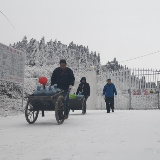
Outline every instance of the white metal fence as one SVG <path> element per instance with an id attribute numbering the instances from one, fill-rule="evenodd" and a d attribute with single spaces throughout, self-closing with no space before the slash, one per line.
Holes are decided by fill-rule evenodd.
<path id="1" fill-rule="evenodd" d="M 115 108 L 118 109 L 158 109 L 159 107 L 159 91 L 160 71 L 155 70 L 137 69 L 126 69 L 122 70 L 102 73 L 101 74 L 101 81 L 98 82 L 104 84 L 100 86 L 102 86 L 106 85 L 106 79 L 111 78 L 112 82 L 115 84 L 118 94 L 115 98 Z M 104 88 L 101 87 L 100 91 Z M 103 103 L 103 108 L 105 108 L 104 104 Z"/>
<path id="2" fill-rule="evenodd" d="M 97 86 L 94 88 L 97 88 L 97 109 L 105 109 L 105 103 L 102 97 L 102 92 L 103 88 L 106 83 L 106 79 L 111 78 L 116 87 L 118 94 L 115 98 L 115 109 L 158 109 L 160 105 L 159 106 L 159 101 L 160 75 L 159 77 L 160 71 L 148 69 L 124 69 L 122 70 L 109 72 L 104 72 L 100 71 L 100 72 L 97 76 Z M 4 112 L 12 110 L 20 110 L 15 106 L 21 107 L 20 102 L 21 97 L 22 99 L 22 87 L 10 82 L 0 81 L 0 94 L 1 92 L 0 99 L 1 103 L 0 104 L 0 112 Z M 33 93 L 33 92 L 38 84 L 38 76 L 42 75 L 47 77 L 49 81 L 48 82 L 50 85 L 50 77 L 55 67 L 47 66 L 36 70 L 38 69 L 33 67 L 31 68 L 26 68 L 25 79 L 25 84 L 24 91 L 25 95 Z M 74 72 L 77 81 L 78 83 L 81 77 L 87 74 L 87 69 L 81 68 L 71 68 Z M 93 90 L 90 91 L 93 92 Z"/>

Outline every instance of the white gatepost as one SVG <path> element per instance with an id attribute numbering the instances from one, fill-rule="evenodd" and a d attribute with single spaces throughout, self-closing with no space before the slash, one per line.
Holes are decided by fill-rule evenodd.
<path id="1" fill-rule="evenodd" d="M 128 89 L 129 95 L 129 109 L 131 109 L 132 105 L 131 107 L 132 102 L 131 104 L 131 97 L 132 99 L 131 94 L 132 94 L 131 85 L 131 69 L 129 69 L 129 91 Z"/>
<path id="2" fill-rule="evenodd" d="M 96 72 L 94 66 L 91 66 L 89 71 L 87 71 L 86 75 L 86 79 L 90 86 L 90 96 L 87 101 L 87 110 L 93 110 L 97 109 L 97 93 L 96 95 L 97 87 L 97 77 Z"/>
<path id="3" fill-rule="evenodd" d="M 97 109 L 97 93 L 96 95 L 97 87 L 97 77 L 96 72 L 94 66 L 91 66 L 89 70 L 83 75 L 81 75 L 80 80 L 82 77 L 86 77 L 86 82 L 89 83 L 90 87 L 90 96 L 87 101 L 87 110 L 93 110 Z M 74 86 L 72 92 L 75 93 L 76 93 L 78 87 L 80 83 L 81 82 L 76 80 L 74 84 Z"/>

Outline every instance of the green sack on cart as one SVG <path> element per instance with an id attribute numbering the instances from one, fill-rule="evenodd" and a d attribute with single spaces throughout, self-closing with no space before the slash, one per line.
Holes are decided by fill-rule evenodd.
<path id="1" fill-rule="evenodd" d="M 69 99 L 75 99 L 76 97 L 76 95 L 75 94 L 71 94 L 70 96 L 69 94 Z"/>

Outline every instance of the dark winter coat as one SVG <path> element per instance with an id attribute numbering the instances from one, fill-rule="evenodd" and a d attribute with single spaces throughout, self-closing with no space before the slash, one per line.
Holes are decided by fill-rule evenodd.
<path id="1" fill-rule="evenodd" d="M 75 79 L 73 72 L 70 68 L 66 67 L 67 68 L 63 71 L 59 66 L 58 68 L 56 68 L 53 72 L 51 79 L 51 85 L 57 84 L 57 88 L 59 88 L 63 90 L 68 89 L 70 84 L 71 85 L 72 85 L 73 87 Z"/>
<path id="2" fill-rule="evenodd" d="M 83 93 L 81 94 L 84 95 L 86 99 L 90 96 L 90 87 L 89 83 L 85 83 L 87 82 L 84 83 L 80 83 L 76 93 L 78 95 L 79 92 Z"/>
<path id="3" fill-rule="evenodd" d="M 103 91 L 103 95 L 105 95 L 107 97 L 114 97 L 114 94 L 117 95 L 117 92 L 114 84 L 113 83 L 109 84 L 107 83 L 104 87 Z"/>

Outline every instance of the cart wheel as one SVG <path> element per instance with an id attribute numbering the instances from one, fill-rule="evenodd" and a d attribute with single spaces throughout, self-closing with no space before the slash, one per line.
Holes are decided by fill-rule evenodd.
<path id="1" fill-rule="evenodd" d="M 55 116 L 58 124 L 62 124 L 64 122 L 65 116 L 65 101 L 63 96 L 59 96 L 56 103 L 55 108 Z"/>
<path id="2" fill-rule="evenodd" d="M 34 111 L 33 108 L 33 106 L 28 102 L 30 101 L 28 101 L 25 108 L 25 114 L 26 120 L 29 124 L 33 124 L 37 119 L 38 118 L 39 110 L 38 111 Z"/>
<path id="3" fill-rule="evenodd" d="M 82 109 L 82 114 L 84 115 L 86 112 L 86 100 L 84 98 Z"/>

